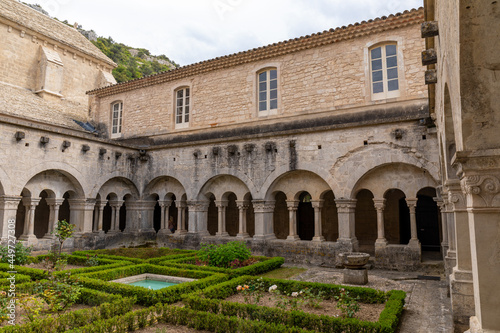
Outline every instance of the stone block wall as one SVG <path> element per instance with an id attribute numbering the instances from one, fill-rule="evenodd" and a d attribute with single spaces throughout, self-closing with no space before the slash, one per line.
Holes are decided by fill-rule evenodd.
<path id="1" fill-rule="evenodd" d="M 96 99 L 92 104 L 92 109 L 94 120 L 109 129 L 111 104 L 116 101 L 123 101 L 123 138 L 146 136 L 176 132 L 184 134 L 198 129 L 248 123 L 269 119 L 278 121 L 287 117 L 328 112 L 337 113 L 348 112 L 349 108 L 424 98 L 428 95 L 423 83 L 424 69 L 421 65 L 419 54 L 425 48 L 424 42 L 419 36 L 419 25 L 411 25 L 404 28 L 365 36 L 269 59 L 203 73 L 194 76 L 141 88 Z M 372 101 L 370 93 L 368 48 L 382 42 L 398 42 L 400 97 L 387 101 Z M 257 107 L 256 80 L 258 71 L 270 67 L 278 68 L 278 114 L 264 117 L 258 115 Z M 175 130 L 174 113 L 174 91 L 181 87 L 189 87 L 191 92 L 190 120 L 189 128 Z"/>

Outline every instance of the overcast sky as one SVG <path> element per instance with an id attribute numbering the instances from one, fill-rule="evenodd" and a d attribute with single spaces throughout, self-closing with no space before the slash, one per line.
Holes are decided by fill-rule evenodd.
<path id="1" fill-rule="evenodd" d="M 422 0 L 135 0 L 22 0 L 27 3 L 40 4 L 53 17 L 82 25 L 85 30 L 93 29 L 100 36 L 111 37 L 116 41 L 130 46 L 146 48 L 154 55 L 164 54 L 181 65 L 185 65 L 317 32 L 422 6 Z"/>

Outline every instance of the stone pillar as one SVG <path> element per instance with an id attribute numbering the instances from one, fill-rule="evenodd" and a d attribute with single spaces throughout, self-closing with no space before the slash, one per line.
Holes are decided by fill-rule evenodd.
<path id="1" fill-rule="evenodd" d="M 70 222 L 76 226 L 74 230 L 76 235 L 80 235 L 83 233 L 88 233 L 92 232 L 92 218 L 93 212 L 95 205 L 95 198 L 89 199 L 67 199 L 70 206 Z"/>
<path id="2" fill-rule="evenodd" d="M 451 276 L 452 270 L 456 265 L 456 252 L 455 219 L 453 203 L 449 200 L 455 200 L 458 198 L 454 196 L 453 197 L 453 193 L 460 194 L 461 190 L 460 183 L 458 180 L 445 180 L 445 186 L 443 186 L 443 197 L 446 192 L 446 197 L 444 201 L 445 205 L 446 217 L 448 233 L 448 249 L 446 253 L 445 260 L 445 268 L 448 275 Z M 448 188 L 457 189 L 459 190 L 450 192 Z M 464 198 L 461 199 L 464 201 Z"/>
<path id="3" fill-rule="evenodd" d="M 471 333 L 480 332 L 500 332 L 500 317 L 499 313 L 500 305 L 500 167 L 500 157 L 483 156 L 480 154 L 476 157 L 461 157 L 461 152 L 457 152 L 460 167 L 463 171 L 461 182 L 462 188 L 466 195 L 469 229 L 475 310 L 475 317 L 471 318 L 470 323 Z M 457 267 L 461 261 L 459 251 L 463 239 L 457 237 Z M 471 166 L 482 166 L 485 170 L 466 170 Z M 489 170 L 485 167 L 496 167 L 499 169 Z M 457 222 L 457 236 L 459 226 Z M 489 152 L 483 152 L 486 156 Z"/>
<path id="4" fill-rule="evenodd" d="M 45 238 L 53 239 L 55 237 L 52 233 L 57 227 L 59 213 L 59 209 L 62 204 L 64 200 L 65 199 L 47 198 L 46 197 L 47 206 L 48 204 L 50 210 L 49 213 L 49 221 L 48 230 L 44 237 Z"/>
<path id="5" fill-rule="evenodd" d="M 453 262 L 455 265 L 451 268 L 450 281 L 450 293 L 453 317 L 455 325 L 455 331 L 465 331 L 468 327 L 470 317 L 474 315 L 474 297 L 472 269 L 470 240 L 469 231 L 469 221 L 465 198 L 459 180 L 453 179 L 446 182 L 448 193 L 449 209 L 452 211 L 454 223 L 454 233 L 452 237 L 454 241 L 454 258 Z"/>
<path id="6" fill-rule="evenodd" d="M 12 240 L 15 235 L 16 216 L 19 203 L 23 197 L 20 196 L 0 196 L 0 217 L 1 227 L 0 229 L 2 241 L 10 237 Z"/>
<path id="7" fill-rule="evenodd" d="M 375 248 L 382 248 L 386 247 L 388 243 L 385 237 L 384 213 L 386 199 L 382 198 L 383 199 L 373 199 L 375 210 L 376 208 L 377 214 L 377 239 L 375 243 Z"/>
<path id="8" fill-rule="evenodd" d="M 186 218 L 185 220 L 186 214 L 186 202 L 184 201 L 180 201 L 182 202 L 178 202 L 178 229 L 176 233 L 179 234 L 183 234 L 187 233 L 186 226 Z"/>
<path id="9" fill-rule="evenodd" d="M 436 197 L 432 199 L 436 202 L 440 212 L 441 216 L 441 220 L 442 240 L 441 245 L 442 253 L 445 254 L 449 246 L 448 243 L 448 232 L 446 208 L 446 203 L 447 199 L 442 199 Z"/>
<path id="10" fill-rule="evenodd" d="M 167 200 L 165 201 L 158 201 L 158 203 L 161 209 L 161 213 L 160 222 L 161 220 L 160 226 L 160 230 L 157 232 L 160 234 L 171 234 L 171 231 L 168 229 L 169 211 L 172 202 L 171 200 Z"/>
<path id="11" fill-rule="evenodd" d="M 411 247 L 419 247 L 420 249 L 420 243 L 418 239 L 417 227 L 416 220 L 416 207 L 418 199 L 416 198 L 406 198 L 406 201 L 409 208 L 410 214 L 411 239 L 410 240 L 408 245 Z"/>
<path id="12" fill-rule="evenodd" d="M 337 208 L 338 217 L 339 233 L 339 237 L 337 241 L 342 244 L 345 249 L 342 250 L 347 251 L 358 251 L 359 247 L 359 244 L 355 235 L 355 217 L 356 199 L 348 199 L 340 198 L 335 200 Z"/>
<path id="13" fill-rule="evenodd" d="M 226 230 L 226 208 L 228 203 L 229 202 L 225 201 L 220 200 L 222 201 L 215 201 L 216 206 L 218 209 L 218 230 L 216 234 L 217 236 L 222 237 L 229 236 L 229 235 Z"/>
<path id="14" fill-rule="evenodd" d="M 208 212 L 209 202 L 207 201 L 188 201 L 187 203 L 189 211 L 189 228 L 188 233 L 195 233 L 202 236 L 209 234 L 207 227 Z"/>
<path id="15" fill-rule="evenodd" d="M 326 240 L 322 234 L 321 208 L 323 207 L 324 200 L 313 200 L 311 202 L 314 209 L 315 225 L 315 234 L 312 240 L 312 241 L 317 242 L 321 242 Z"/>
<path id="16" fill-rule="evenodd" d="M 246 213 L 249 206 L 248 202 L 244 201 L 236 201 L 237 206 L 239 211 L 239 231 L 237 235 L 236 234 L 236 238 L 241 239 L 249 238 L 250 237 L 247 231 L 247 228 Z"/>
<path id="17" fill-rule="evenodd" d="M 120 216 L 120 209 L 122 206 L 124 201 L 122 200 L 111 200 L 109 201 L 111 208 L 112 206 L 112 212 L 111 225 L 110 229 L 107 233 L 115 233 L 120 232 L 119 228 Z"/>
<path id="18" fill-rule="evenodd" d="M 154 226 L 154 211 L 157 201 L 131 201 L 127 203 L 127 213 L 129 216 L 133 230 L 133 232 L 142 232 L 155 233 Z"/>
<path id="19" fill-rule="evenodd" d="M 107 201 L 98 201 L 100 202 L 96 203 L 97 211 L 97 216 L 95 232 L 102 233 L 103 233 L 103 212 L 105 207 L 107 203 Z"/>
<path id="20" fill-rule="evenodd" d="M 273 214 L 275 205 L 275 201 L 255 200 L 251 200 L 254 208 L 255 220 L 255 233 L 252 239 L 258 240 L 275 239 L 276 237 L 274 233 L 273 218 Z"/>
<path id="21" fill-rule="evenodd" d="M 287 238 L 287 240 L 292 241 L 300 240 L 300 238 L 298 234 L 297 233 L 297 213 L 299 202 L 300 201 L 291 200 L 286 202 L 289 214 L 289 234 Z"/>
<path id="22" fill-rule="evenodd" d="M 35 210 L 39 202 L 40 202 L 41 198 L 36 198 L 26 197 L 22 199 L 25 209 L 25 218 L 23 234 L 20 236 L 20 240 L 25 240 L 29 242 L 37 239 L 34 233 Z"/>

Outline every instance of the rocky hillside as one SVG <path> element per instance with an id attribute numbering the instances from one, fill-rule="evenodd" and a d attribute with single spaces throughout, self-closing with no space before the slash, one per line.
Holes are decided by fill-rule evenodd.
<path id="1" fill-rule="evenodd" d="M 176 63 L 164 55 L 155 56 L 150 54 L 149 50 L 141 48 L 135 48 L 115 41 L 110 37 L 98 37 L 97 33 L 93 30 L 86 30 L 80 25 L 76 23 L 72 25 L 66 20 L 60 21 L 75 28 L 95 45 L 119 66 L 113 70 L 113 75 L 117 82 L 123 82 L 135 79 L 165 71 L 178 67 Z M 50 17 L 48 12 L 43 9 L 40 5 L 36 4 L 24 4 Z"/>

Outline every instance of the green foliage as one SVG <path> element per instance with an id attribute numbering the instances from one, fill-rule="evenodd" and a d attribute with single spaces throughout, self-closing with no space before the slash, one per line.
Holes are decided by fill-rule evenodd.
<path id="1" fill-rule="evenodd" d="M 147 57 L 152 56 L 148 50 L 140 48 L 138 50 L 137 56 L 133 56 L 129 50 L 131 48 L 121 43 L 117 43 L 110 37 L 108 38 L 100 37 L 95 41 L 91 42 L 97 47 L 107 56 L 117 63 L 118 67 L 113 70 L 113 75 L 118 82 L 123 82 L 144 77 L 145 76 L 155 74 L 160 72 L 167 71 L 171 69 L 169 66 L 161 64 L 155 59 L 151 61 L 146 59 Z M 168 61 L 175 66 L 177 65 L 164 55 L 156 57 L 157 59 Z"/>
<path id="2" fill-rule="evenodd" d="M 28 262 L 28 258 L 32 250 L 32 246 L 25 246 L 21 241 L 16 241 L 15 246 L 9 248 L 9 244 L 0 245 L 0 257 L 1 255 L 0 262 L 3 263 L 8 263 L 16 265 L 23 265 Z"/>
<path id="3" fill-rule="evenodd" d="M 97 256 L 98 255 L 92 255 L 94 256 L 87 255 L 87 260 L 85 262 L 85 266 L 92 267 L 98 266 L 99 264 L 99 260 Z"/>
<path id="4" fill-rule="evenodd" d="M 58 255 L 60 256 L 61 254 L 64 241 L 72 236 L 74 232 L 75 225 L 70 224 L 70 223 L 65 220 L 60 220 L 57 224 L 53 232 L 52 232 L 56 237 L 59 243 Z"/>
<path id="5" fill-rule="evenodd" d="M 66 273 L 66 274 L 51 278 L 50 280 L 43 281 L 39 281 L 36 283 L 35 290 L 39 295 L 47 304 L 49 307 L 50 311 L 55 312 L 62 311 L 73 305 L 79 298 L 81 290 L 81 287 L 77 279 L 70 275 L 70 273 Z"/>
<path id="6" fill-rule="evenodd" d="M 203 262 L 207 262 L 211 266 L 229 268 L 234 260 L 244 261 L 250 258 L 251 252 L 243 241 L 233 241 L 228 243 L 216 245 L 212 244 L 208 244 L 202 243 L 201 250 L 199 254 L 199 259 Z"/>
<path id="7" fill-rule="evenodd" d="M 340 295 L 334 297 L 337 301 L 337 303 L 336 307 L 341 310 L 342 313 L 344 317 L 353 318 L 355 315 L 359 310 L 360 309 L 358 301 L 359 301 L 359 296 L 354 297 L 350 295 L 348 291 L 343 288 L 342 288 L 340 292 Z"/>

